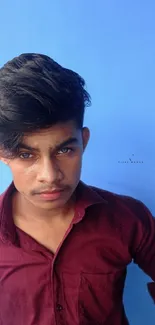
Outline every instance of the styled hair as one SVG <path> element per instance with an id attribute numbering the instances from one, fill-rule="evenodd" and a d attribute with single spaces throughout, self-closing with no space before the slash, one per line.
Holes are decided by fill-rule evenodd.
<path id="1" fill-rule="evenodd" d="M 46 55 L 31 53 L 23 54 L 6 63 L 0 70 L 0 148 L 4 150 L 5 153 L 13 155 L 18 151 L 18 147 L 23 136 L 27 133 L 36 131 L 36 130 L 48 128 L 55 124 L 72 120 L 75 121 L 77 127 L 82 128 L 83 124 L 85 107 L 90 105 L 91 101 L 90 96 L 85 88 L 85 82 L 83 78 L 75 72 L 63 67 Z"/>

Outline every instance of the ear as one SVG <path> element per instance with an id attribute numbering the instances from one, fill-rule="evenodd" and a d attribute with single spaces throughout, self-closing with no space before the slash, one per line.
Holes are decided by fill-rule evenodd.
<path id="1" fill-rule="evenodd" d="M 83 127 L 82 131 L 83 145 L 83 152 L 85 150 L 89 141 L 90 135 L 90 131 L 87 127 Z"/>

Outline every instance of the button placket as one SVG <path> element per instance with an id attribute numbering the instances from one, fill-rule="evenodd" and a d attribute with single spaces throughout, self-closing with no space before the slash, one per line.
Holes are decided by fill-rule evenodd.
<path id="1" fill-rule="evenodd" d="M 58 311 L 62 311 L 63 310 L 63 306 L 61 304 L 57 304 L 56 307 L 57 312 Z"/>

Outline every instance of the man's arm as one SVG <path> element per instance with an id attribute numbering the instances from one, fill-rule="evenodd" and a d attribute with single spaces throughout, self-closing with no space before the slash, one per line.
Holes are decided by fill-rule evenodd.
<path id="1" fill-rule="evenodd" d="M 148 209 L 142 202 L 129 197 L 122 196 L 122 200 L 123 206 L 125 203 L 125 210 L 127 214 L 127 218 L 122 217 L 122 224 L 121 229 L 123 240 L 128 246 L 131 256 L 133 260 L 145 273 L 151 277 L 154 282 L 148 283 L 148 289 L 150 294 L 155 302 L 155 219 L 151 213 Z"/>

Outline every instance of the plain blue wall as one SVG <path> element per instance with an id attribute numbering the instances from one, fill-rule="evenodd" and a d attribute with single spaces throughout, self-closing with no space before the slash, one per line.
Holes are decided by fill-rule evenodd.
<path id="1" fill-rule="evenodd" d="M 91 130 L 92 134 L 89 146 L 85 154 L 83 169 L 83 181 L 119 193 L 127 194 L 142 200 L 155 215 L 155 148 L 154 144 L 155 134 L 155 58 L 155 0 L 150 1 L 98 0 L 93 1 L 83 0 L 46 0 L 43 6 L 43 1 L 39 0 L 18 1 L 0 0 L 0 66 L 2 66 L 6 61 L 23 52 L 40 52 L 51 56 L 60 63 L 79 72 L 86 80 L 88 89 L 92 96 L 92 107 L 87 109 L 85 121 Z M 131 325 L 155 325 L 155 307 L 147 292 L 146 282 L 150 279 L 137 267 L 132 264 L 129 268 L 124 298 L 126 311 Z M 11 175 L 8 169 L 1 164 L 0 169 L 1 176 L 0 189 L 1 193 L 11 181 Z M 140 163 L 131 163 L 135 160 Z"/>

